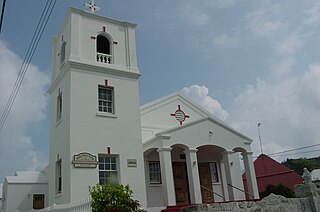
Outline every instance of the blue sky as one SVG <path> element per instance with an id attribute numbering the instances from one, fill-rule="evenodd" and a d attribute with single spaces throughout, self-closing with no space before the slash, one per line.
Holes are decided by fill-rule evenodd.
<path id="1" fill-rule="evenodd" d="M 164 0 L 160 1 L 140 0 L 95 0 L 102 9 L 98 14 L 138 24 L 136 31 L 138 63 L 142 76 L 140 80 L 140 100 L 142 104 L 179 90 L 186 94 L 215 115 L 254 140 L 252 146 L 255 155 L 260 154 L 257 123 L 261 122 L 261 133 L 264 152 L 269 153 L 320 143 L 320 53 L 319 49 L 320 31 L 320 2 L 315 0 L 252 1 L 248 0 Z M 0 181 L 7 175 L 12 175 L 15 170 L 32 170 L 42 168 L 48 161 L 48 121 L 49 117 L 48 104 L 49 98 L 47 92 L 50 78 L 51 58 L 51 46 L 50 42 L 62 23 L 68 7 L 74 7 L 84 9 L 82 0 L 58 0 L 23 84 L 5 126 L 0 134 Z M 25 1 L 12 0 L 7 2 L 2 32 L 0 36 L 0 112 L 2 112 L 44 6 L 46 1 L 37 0 Z M 304 157 L 319 156 L 320 151 L 314 153 L 276 157 L 280 162 L 287 157 Z"/>

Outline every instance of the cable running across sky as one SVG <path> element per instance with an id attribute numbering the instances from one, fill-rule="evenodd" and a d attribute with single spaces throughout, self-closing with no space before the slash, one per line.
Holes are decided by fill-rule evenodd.
<path id="1" fill-rule="evenodd" d="M 34 33 L 26 54 L 23 62 L 19 72 L 13 88 L 4 110 L 0 119 L 0 134 L 1 132 L 13 105 L 14 102 L 20 87 L 23 82 L 25 76 L 30 63 L 36 50 L 43 33 L 54 8 L 56 3 L 56 0 L 47 0 L 47 1 Z"/>

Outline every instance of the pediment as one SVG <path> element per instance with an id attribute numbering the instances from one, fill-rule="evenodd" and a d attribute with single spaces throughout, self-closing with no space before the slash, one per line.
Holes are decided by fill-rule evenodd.
<path id="1" fill-rule="evenodd" d="M 201 119 L 206 117 L 213 116 L 210 113 L 182 94 L 178 92 L 176 92 L 146 104 L 140 107 L 141 120 L 143 139 L 144 141 L 151 138 L 157 133 L 174 127 L 181 126 L 190 122 Z"/>
<path id="2" fill-rule="evenodd" d="M 140 107 L 141 115 L 142 125 L 149 125 L 162 127 L 169 128 L 187 123 L 196 120 L 206 117 L 211 116 L 211 114 L 182 94 L 177 92 L 161 98 L 144 105 Z M 185 120 L 181 120 L 182 112 L 186 116 Z"/>

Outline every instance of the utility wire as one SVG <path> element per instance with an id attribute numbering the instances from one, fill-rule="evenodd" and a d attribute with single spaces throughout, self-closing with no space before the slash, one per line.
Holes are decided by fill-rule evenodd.
<path id="1" fill-rule="evenodd" d="M 317 150 L 313 150 L 301 152 L 297 152 L 293 153 L 285 154 L 276 155 L 275 157 L 286 156 L 292 155 L 296 155 L 308 153 L 316 152 L 320 151 L 320 149 L 315 149 Z"/>
<path id="2" fill-rule="evenodd" d="M 312 150 L 305 152 L 298 152 L 294 153 L 284 154 L 283 153 L 291 152 L 293 151 L 305 149 L 313 147 L 320 146 L 320 144 L 313 144 L 315 145 L 311 145 L 297 148 L 293 149 L 286 150 L 284 151 L 278 152 L 267 154 L 265 155 L 277 157 L 278 156 L 283 156 L 296 154 L 300 154 L 307 153 L 315 151 L 320 151 L 320 150 Z M 258 158 L 258 156 L 254 156 L 253 158 Z"/>
<path id="3" fill-rule="evenodd" d="M 4 111 L 0 119 L 0 132 L 1 132 L 9 114 L 20 87 L 23 81 L 26 74 L 26 72 L 29 66 L 43 33 L 46 26 L 56 3 L 56 0 L 47 0 L 47 1 L 37 26 L 32 38 L 31 42 L 29 46 L 22 65 L 9 98 Z"/>
<path id="4" fill-rule="evenodd" d="M 1 33 L 1 32 L 3 20 L 5 9 L 6 0 L 3 0 L 2 9 L 1 13 L 0 26 L 0 35 Z"/>
<path id="5" fill-rule="evenodd" d="M 314 145 L 306 146 L 298 148 L 287 150 L 279 152 L 268 154 L 269 156 L 274 155 L 282 154 L 283 153 L 290 152 L 303 149 L 309 148 L 317 146 L 320 146 L 320 144 L 316 144 Z"/>

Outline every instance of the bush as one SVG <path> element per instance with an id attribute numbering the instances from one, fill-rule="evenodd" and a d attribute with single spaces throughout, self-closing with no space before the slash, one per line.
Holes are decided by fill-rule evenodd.
<path id="1" fill-rule="evenodd" d="M 260 193 L 260 197 L 261 199 L 265 197 L 270 195 L 272 193 L 277 195 L 281 195 L 287 198 L 291 198 L 295 197 L 295 195 L 293 191 L 289 188 L 280 183 L 280 184 L 276 185 L 278 186 L 272 185 L 267 185 L 265 191 L 264 191 Z"/>
<path id="2" fill-rule="evenodd" d="M 144 210 L 139 209 L 140 205 L 138 200 L 134 200 L 132 196 L 133 193 L 128 184 L 125 186 L 118 183 L 114 183 L 110 184 L 104 184 L 102 185 L 98 184 L 92 187 L 89 187 L 90 194 L 92 199 L 91 204 L 92 212 L 132 212 L 130 211 L 137 212 L 141 212 Z"/>

